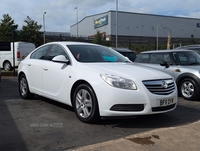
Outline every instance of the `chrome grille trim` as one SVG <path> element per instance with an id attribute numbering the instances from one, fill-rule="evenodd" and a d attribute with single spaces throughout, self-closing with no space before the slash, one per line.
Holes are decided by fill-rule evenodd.
<path id="1" fill-rule="evenodd" d="M 148 80 L 142 81 L 146 88 L 152 93 L 158 95 L 167 95 L 173 93 L 175 90 L 175 84 L 173 80 L 174 79 L 161 79 L 157 80 Z"/>

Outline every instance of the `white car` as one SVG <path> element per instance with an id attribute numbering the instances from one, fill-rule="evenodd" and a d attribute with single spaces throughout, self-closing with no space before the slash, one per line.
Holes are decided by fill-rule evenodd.
<path id="1" fill-rule="evenodd" d="M 94 123 L 102 117 L 119 117 L 150 114 L 162 113 L 174 110 L 177 105 L 177 88 L 174 79 L 166 73 L 131 63 L 130 61 L 114 50 L 100 45 L 86 43 L 72 42 L 52 42 L 41 46 L 33 51 L 21 62 L 18 68 L 19 92 L 22 98 L 29 99 L 35 94 L 61 102 L 71 106 L 73 106 L 75 113 L 80 120 L 87 123 Z"/>
<path id="2" fill-rule="evenodd" d="M 31 52 L 35 49 L 35 44 L 26 42 L 14 42 L 14 46 L 13 46 L 13 42 L 0 42 L 0 66 L 6 71 L 10 71 L 15 68 L 18 67 L 19 64 L 21 60 L 22 60 Z M 14 52 L 15 59 L 14 59 L 15 61 L 13 63 L 13 47 L 15 53 Z M 15 67 L 14 66 L 15 63 Z"/>

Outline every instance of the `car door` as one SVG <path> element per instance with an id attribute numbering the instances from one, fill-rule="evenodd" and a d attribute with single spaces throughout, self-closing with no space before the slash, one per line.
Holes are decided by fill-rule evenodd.
<path id="1" fill-rule="evenodd" d="M 46 61 L 46 54 L 50 46 L 48 45 L 46 46 L 44 46 L 39 48 L 31 54 L 30 58 L 27 63 L 27 68 L 28 72 L 26 73 L 29 75 L 27 75 L 29 83 L 29 86 L 35 91 L 40 94 L 42 91 L 42 67 L 43 65 Z"/>
<path id="2" fill-rule="evenodd" d="M 70 71 L 71 69 L 71 65 L 67 65 L 66 63 L 62 63 L 54 62 L 52 60 L 55 56 L 62 55 L 64 55 L 67 59 L 68 57 L 68 56 L 65 50 L 62 46 L 58 45 L 53 45 L 49 51 L 47 57 L 48 57 L 48 61 L 43 64 L 42 75 L 43 79 L 42 84 L 43 88 L 43 92 L 45 96 L 58 100 L 63 100 L 67 98 L 67 90 L 64 90 L 65 92 L 64 96 L 62 92 L 63 87 L 67 87 L 69 78 Z"/>

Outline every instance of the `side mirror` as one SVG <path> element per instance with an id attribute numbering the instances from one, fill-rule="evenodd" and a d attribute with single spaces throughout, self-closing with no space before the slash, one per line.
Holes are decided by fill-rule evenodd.
<path id="1" fill-rule="evenodd" d="M 159 64 L 162 66 L 166 66 L 164 67 L 169 68 L 170 65 L 165 61 L 163 61 Z"/>
<path id="2" fill-rule="evenodd" d="M 66 59 L 67 58 L 63 55 L 57 55 L 59 56 L 55 56 L 52 60 L 54 62 L 63 63 L 67 63 L 68 65 L 69 61 L 70 60 Z"/>

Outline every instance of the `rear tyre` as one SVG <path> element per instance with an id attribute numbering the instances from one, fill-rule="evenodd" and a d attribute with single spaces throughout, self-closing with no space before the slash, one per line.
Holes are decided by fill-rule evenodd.
<path id="1" fill-rule="evenodd" d="M 21 76 L 20 74 L 18 86 L 20 95 L 23 99 L 32 99 L 34 95 L 35 94 L 32 94 L 29 90 L 28 82 L 24 74 L 22 74 Z"/>
<path id="2" fill-rule="evenodd" d="M 99 120 L 100 120 L 98 104 L 95 93 L 94 92 L 90 86 L 86 84 L 80 84 L 76 89 L 73 96 L 73 107 L 76 114 L 80 121 L 87 123 L 93 123 L 98 121 Z"/>
<path id="3" fill-rule="evenodd" d="M 11 71 L 12 69 L 11 63 L 8 61 L 7 61 L 3 63 L 3 67 L 5 71 Z"/>
<path id="4" fill-rule="evenodd" d="M 200 95 L 199 94 L 200 90 L 198 86 L 194 80 L 190 78 L 186 78 L 182 80 L 179 86 L 179 93 L 184 99 L 189 100 L 196 100 L 198 99 Z"/>

